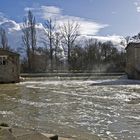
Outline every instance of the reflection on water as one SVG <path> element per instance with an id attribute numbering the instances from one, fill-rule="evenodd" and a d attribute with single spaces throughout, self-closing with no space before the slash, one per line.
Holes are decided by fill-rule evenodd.
<path id="1" fill-rule="evenodd" d="M 105 139 L 109 136 L 109 137 L 113 139 L 124 140 L 136 140 L 140 139 L 140 81 L 135 81 L 123 79 L 116 80 L 118 79 L 109 80 L 109 78 L 101 81 L 99 76 L 97 80 L 78 80 L 80 81 L 72 80 L 48 80 L 44 78 L 36 79 L 29 79 L 26 81 L 19 84 L 4 85 L 0 85 L 0 117 L 1 121 L 6 121 L 12 125 L 20 126 L 26 128 L 36 129 L 49 132 L 59 133 L 61 131 L 65 132 L 65 128 L 69 127 L 88 132 L 89 133 L 95 133 Z"/>

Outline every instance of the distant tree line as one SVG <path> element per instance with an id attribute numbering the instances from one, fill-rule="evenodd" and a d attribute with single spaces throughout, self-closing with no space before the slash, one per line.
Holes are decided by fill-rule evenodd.
<path id="1" fill-rule="evenodd" d="M 21 72 L 48 72 L 75 71 L 79 71 L 84 72 L 84 71 L 107 72 L 117 72 L 124 71 L 125 67 L 125 52 L 118 51 L 110 41 L 105 42 L 101 42 L 96 39 L 82 40 L 82 44 L 78 41 L 80 25 L 77 22 L 71 21 L 64 22 L 62 25 L 57 25 L 55 21 L 50 18 L 44 24 L 46 32 L 46 39 L 41 41 L 45 47 L 41 47 L 37 45 L 37 40 L 36 21 L 35 17 L 31 11 L 28 11 L 28 15 L 24 19 L 22 30 L 22 49 L 24 50 L 25 54 L 24 58 L 21 59 Z M 0 31 L 0 47 L 5 49 L 9 49 L 8 41 L 5 30 L 1 28 Z"/>

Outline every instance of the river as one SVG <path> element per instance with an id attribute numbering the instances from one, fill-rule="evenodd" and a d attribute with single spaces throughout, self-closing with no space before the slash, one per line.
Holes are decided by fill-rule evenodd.
<path id="1" fill-rule="evenodd" d="M 57 133 L 64 133 L 69 128 L 74 129 L 92 134 L 96 134 L 104 139 L 117 140 L 140 140 L 140 81 L 135 81 L 120 77 L 119 76 L 113 77 L 108 76 L 104 78 L 100 76 L 95 78 L 91 78 L 75 80 L 56 78 L 28 78 L 23 82 L 16 84 L 4 84 L 0 85 L 0 118 L 1 122 L 6 122 L 11 125 L 26 128 L 39 130 L 44 132 Z"/>

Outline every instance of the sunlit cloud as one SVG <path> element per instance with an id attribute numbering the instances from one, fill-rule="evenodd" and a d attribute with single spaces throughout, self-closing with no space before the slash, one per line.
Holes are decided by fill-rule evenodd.
<path id="1" fill-rule="evenodd" d="M 50 18 L 55 19 L 56 23 L 60 25 L 67 22 L 68 20 L 75 21 L 78 23 L 79 23 L 80 27 L 80 33 L 83 34 L 90 34 L 94 35 L 96 34 L 102 29 L 110 25 L 105 24 L 101 24 L 96 22 L 92 20 L 86 19 L 79 17 L 71 16 L 63 14 L 63 10 L 61 8 L 54 6 L 41 6 L 39 7 L 26 7 L 24 10 L 27 12 L 29 10 L 33 11 L 34 15 L 38 16 L 44 20 L 46 20 Z"/>
<path id="2" fill-rule="evenodd" d="M 27 7 L 24 9 L 26 12 L 30 10 L 37 16 L 40 16 L 40 18 L 45 19 L 43 20 L 50 18 L 56 18 L 60 16 L 61 14 L 61 9 L 55 6 L 42 6 L 38 7 Z"/>
<path id="3" fill-rule="evenodd" d="M 140 1 L 135 1 L 134 4 L 136 7 L 136 11 L 139 12 L 140 12 Z"/>

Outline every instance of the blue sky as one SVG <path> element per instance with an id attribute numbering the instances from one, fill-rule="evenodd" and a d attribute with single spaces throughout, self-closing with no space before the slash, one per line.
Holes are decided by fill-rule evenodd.
<path id="1" fill-rule="evenodd" d="M 83 33 L 87 33 L 101 36 L 112 35 L 118 35 L 125 36 L 129 35 L 131 36 L 140 32 L 140 0 L 0 0 L 0 9 L 1 15 L 3 15 L 9 19 L 13 20 L 17 22 L 22 22 L 23 18 L 25 15 L 28 9 L 32 9 L 34 14 L 37 18 L 38 23 L 39 22 L 43 22 L 50 16 L 51 18 L 51 16 L 59 20 L 59 22 L 64 21 L 69 18 L 75 20 L 76 20 L 82 24 L 82 29 L 84 29 Z M 55 15 L 50 13 L 52 12 L 56 13 Z M 87 32 L 85 31 L 87 28 Z M 49 13 L 46 12 L 51 12 Z"/>

